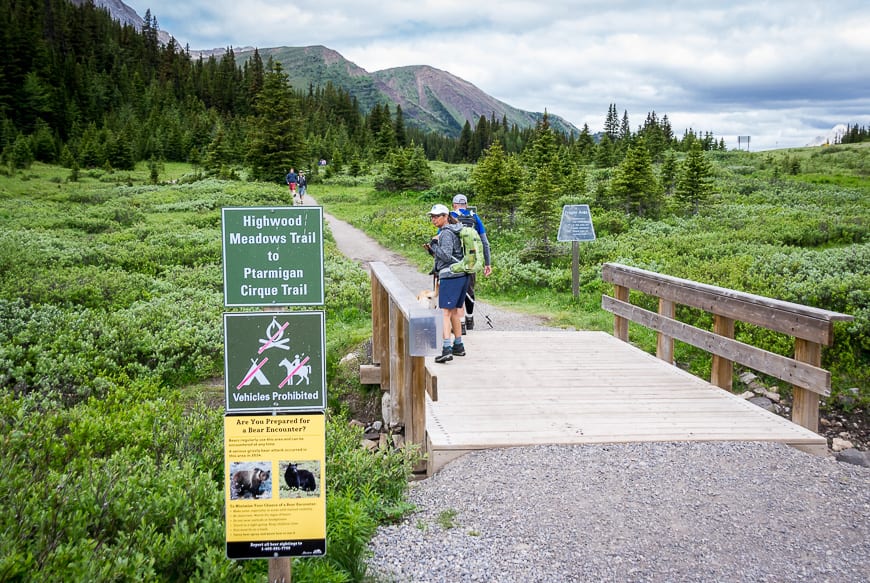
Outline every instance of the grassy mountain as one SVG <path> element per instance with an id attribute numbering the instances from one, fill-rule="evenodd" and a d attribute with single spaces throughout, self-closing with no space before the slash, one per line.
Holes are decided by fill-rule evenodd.
<path id="1" fill-rule="evenodd" d="M 356 97 L 362 109 L 368 112 L 376 103 L 389 103 L 393 112 L 396 105 L 401 105 L 406 124 L 453 137 L 458 136 L 467 119 L 474 126 L 481 116 L 494 117 L 499 121 L 505 116 L 511 125 L 515 124 L 521 128 L 533 126 L 543 117 L 543 113 L 523 111 L 498 100 L 466 81 L 447 72 L 425 65 L 410 66 L 386 69 L 371 73 L 351 62 L 335 51 L 324 46 L 284 47 L 258 49 L 264 62 L 270 57 L 281 64 L 295 88 L 304 89 L 310 86 L 323 86 L 329 81 Z M 562 118 L 549 114 L 550 124 L 558 131 L 580 133 L 577 128 Z M 253 51 L 243 51 L 235 54 L 240 64 L 252 57 Z"/>

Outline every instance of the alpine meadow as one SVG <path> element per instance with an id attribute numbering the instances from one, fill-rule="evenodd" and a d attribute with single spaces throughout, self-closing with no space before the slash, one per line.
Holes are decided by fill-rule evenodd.
<path id="1" fill-rule="evenodd" d="M 635 124 L 613 104 L 602 104 L 602 128 L 571 133 L 551 124 L 547 115 L 528 127 L 489 114 L 465 121 L 454 136 L 404 119 L 401 104 L 381 102 L 363 109 L 352 88 L 327 82 L 296 89 L 282 62 L 254 54 L 240 64 L 233 53 L 194 59 L 173 43 L 161 44 L 149 14 L 142 32 L 121 25 L 91 3 L 31 0 L 0 5 L 0 499 L 0 581 L 264 581 L 267 561 L 230 561 L 225 557 L 221 208 L 292 205 L 283 178 L 290 167 L 306 170 L 310 193 L 328 212 L 356 226 L 428 271 L 431 259 L 419 245 L 433 235 L 425 210 L 463 192 L 486 223 L 493 256 L 493 276 L 478 278 L 477 293 L 489 303 L 544 316 L 555 327 L 612 331 L 612 315 L 602 310 L 601 264 L 612 261 L 686 279 L 848 314 L 855 320 L 836 323 L 834 344 L 824 350 L 822 366 L 832 373 L 832 393 L 821 406 L 866 422 L 870 400 L 870 131 L 854 124 L 839 142 L 817 147 L 759 152 L 736 150 L 710 132 L 674 131 L 666 115 L 649 111 Z M 293 560 L 293 579 L 302 582 L 368 581 L 366 545 L 377 528 L 411 511 L 404 494 L 422 453 L 413 447 L 367 451 L 359 447 L 363 431 L 348 421 L 378 407 L 380 389 L 362 385 L 348 353 L 363 353 L 371 335 L 370 278 L 362 266 L 341 256 L 327 229 L 324 245 L 328 396 L 326 443 L 327 557 Z M 571 245 L 555 241 L 564 204 L 589 204 L 597 240 L 579 245 L 579 296 L 573 295 Z M 792 355 L 794 347 L 785 335 L 739 324 L 734 337 L 777 354 Z M 674 355 L 678 366 L 709 379 L 710 355 L 679 342 Z M 713 326 L 705 313 L 678 307 L 676 319 L 708 330 Z M 654 353 L 655 332 L 631 326 L 631 343 Z"/>

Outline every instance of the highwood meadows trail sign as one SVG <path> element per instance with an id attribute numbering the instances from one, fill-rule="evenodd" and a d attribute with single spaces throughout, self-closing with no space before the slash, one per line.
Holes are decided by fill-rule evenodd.
<path id="1" fill-rule="evenodd" d="M 225 306 L 271 306 L 322 305 L 324 300 L 322 223 L 322 209 L 317 207 L 249 207 L 247 208 L 222 208 Z"/>

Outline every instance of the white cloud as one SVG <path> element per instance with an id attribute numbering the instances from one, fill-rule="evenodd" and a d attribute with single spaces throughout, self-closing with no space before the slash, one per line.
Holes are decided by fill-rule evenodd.
<path id="1" fill-rule="evenodd" d="M 326 45 L 370 72 L 389 67 L 425 64 L 451 72 L 514 107 L 557 114 L 580 126 L 587 122 L 593 131 L 600 130 L 610 102 L 627 111 L 634 128 L 652 111 L 668 116 L 678 134 L 688 126 L 698 131 L 711 131 L 734 148 L 737 135 L 753 135 L 753 149 L 806 145 L 838 123 L 870 124 L 870 84 L 865 63 L 870 62 L 870 5 L 861 0 L 822 3 L 813 0 L 775 1 L 734 0 L 730 3 L 678 0 L 666 4 L 627 0 L 554 0 L 543 4 L 526 0 L 471 2 L 464 0 L 383 1 L 333 0 L 329 2 L 260 0 L 251 3 L 225 0 L 131 0 L 126 3 L 142 14 L 149 7 L 162 28 L 193 49 L 252 46 L 260 47 Z"/>

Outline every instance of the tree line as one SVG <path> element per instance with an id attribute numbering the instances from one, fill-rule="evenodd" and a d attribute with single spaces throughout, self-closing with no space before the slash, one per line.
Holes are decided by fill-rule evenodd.
<path id="1" fill-rule="evenodd" d="M 848 126 L 847 131 L 843 133 L 843 135 L 838 137 L 835 143 L 844 144 L 859 143 L 861 142 L 870 141 L 870 128 L 862 126 L 859 128 L 858 124 L 856 123 Z"/>
<path id="2" fill-rule="evenodd" d="M 315 168 L 318 160 L 329 159 L 329 171 L 365 172 L 372 164 L 399 160 L 399 167 L 420 167 L 419 159 L 474 163 L 497 141 L 508 155 L 525 152 L 541 128 L 520 128 L 492 115 L 466 121 L 458 138 L 439 134 L 406 124 L 401 106 L 383 103 L 364 113 L 350 92 L 332 85 L 292 88 L 279 62 L 263 61 L 258 51 L 240 66 L 231 47 L 223 55 L 192 59 L 188 47 L 159 43 L 157 21 L 148 10 L 142 31 L 114 21 L 105 9 L 98 8 L 89 0 L 78 7 L 67 0 L 30 0 L 0 3 L 0 162 L 17 169 L 36 161 L 62 164 L 71 168 L 105 167 L 127 171 L 140 161 L 186 161 L 228 178 L 236 165 L 245 164 L 255 179 L 279 181 L 289 167 Z M 688 129 L 681 138 L 674 135 L 666 116 L 659 119 L 653 111 L 635 132 L 630 129 L 627 110 L 619 120 L 614 103 L 608 110 L 604 132 L 593 135 L 587 124 L 578 134 L 553 132 L 556 142 L 580 162 L 606 168 L 620 164 L 635 141 L 642 140 L 657 163 L 671 149 L 688 151 L 696 141 L 704 150 L 724 149 L 724 142 Z"/>

